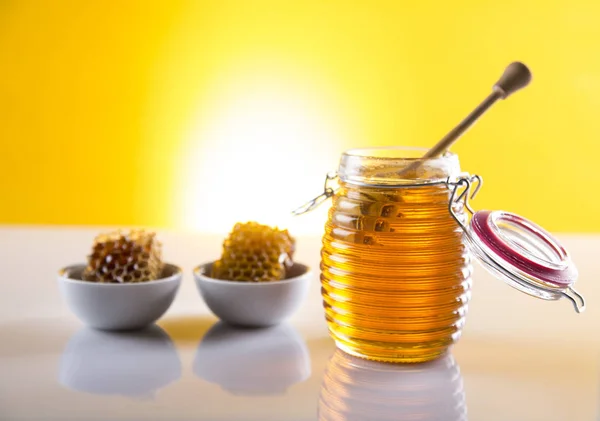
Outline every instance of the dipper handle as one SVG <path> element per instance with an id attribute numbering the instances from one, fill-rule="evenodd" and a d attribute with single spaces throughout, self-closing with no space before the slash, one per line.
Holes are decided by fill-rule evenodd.
<path id="1" fill-rule="evenodd" d="M 494 85 L 491 94 L 485 99 L 463 120 L 447 134 L 422 157 L 425 158 L 431 158 L 442 154 L 455 142 L 499 99 L 505 99 L 510 95 L 522 88 L 528 85 L 532 78 L 531 72 L 522 62 L 512 62 L 505 70 L 500 78 Z"/>

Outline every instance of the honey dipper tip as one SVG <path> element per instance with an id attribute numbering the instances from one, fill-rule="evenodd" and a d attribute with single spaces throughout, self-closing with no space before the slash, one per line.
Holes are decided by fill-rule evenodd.
<path id="1" fill-rule="evenodd" d="M 514 62 L 507 66 L 503 74 L 493 87 L 494 91 L 500 94 L 502 99 L 505 99 L 512 94 L 528 85 L 532 79 L 532 75 L 528 67 L 521 62 Z"/>

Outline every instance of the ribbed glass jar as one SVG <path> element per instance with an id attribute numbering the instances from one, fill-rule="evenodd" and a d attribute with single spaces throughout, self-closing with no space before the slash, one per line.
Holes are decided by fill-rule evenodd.
<path id="1" fill-rule="evenodd" d="M 413 363 L 432 360 L 443 354 L 460 336 L 470 297 L 472 266 L 469 252 L 462 239 L 462 231 L 448 210 L 451 191 L 446 182 L 461 174 L 457 156 L 449 153 L 440 158 L 420 159 L 425 150 L 405 148 L 354 149 L 343 154 L 338 172 L 340 187 L 334 196 L 323 238 L 321 269 L 322 294 L 329 330 L 339 348 L 352 355 L 380 361 Z M 464 219 L 464 210 L 456 204 L 454 211 Z"/>

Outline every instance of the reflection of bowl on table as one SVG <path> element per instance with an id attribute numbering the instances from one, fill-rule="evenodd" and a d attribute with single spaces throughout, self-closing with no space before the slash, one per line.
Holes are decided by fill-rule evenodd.
<path id="1" fill-rule="evenodd" d="M 394 364 L 373 362 L 348 355 L 337 349 L 329 362 L 322 382 L 318 421 L 365 421 L 409 420 L 432 421 L 466 421 L 466 409 L 462 378 L 458 367 L 450 353 L 432 362 L 417 364 Z"/>
<path id="2" fill-rule="evenodd" d="M 194 363 L 194 371 L 197 376 L 209 382 L 218 384 L 224 389 L 236 395 L 265 395 L 282 394 L 291 386 L 304 380 L 310 375 L 310 357 L 305 343 L 297 331 L 291 326 L 285 323 L 272 327 L 257 329 L 241 329 L 219 322 L 212 327 L 199 344 Z"/>
<path id="3" fill-rule="evenodd" d="M 155 322 L 166 312 L 172 303 L 179 287 L 182 275 L 181 269 L 171 264 L 165 264 L 160 279 L 145 282 L 127 283 L 100 283 L 81 280 L 85 264 L 68 266 L 59 271 L 58 279 L 60 290 L 64 299 L 71 310 L 82 322 L 91 327 L 106 330 L 129 330 L 143 328 Z"/>
<path id="4" fill-rule="evenodd" d="M 62 355 L 59 370 L 59 382 L 64 386 L 78 391 L 99 394 L 109 394 L 131 396 L 147 396 L 179 379 L 181 375 L 181 366 L 178 354 L 170 338 L 160 327 L 154 325 L 145 329 L 133 332 L 108 332 L 84 328 L 71 337 Z"/>
<path id="5" fill-rule="evenodd" d="M 312 277 L 312 273 L 307 266 L 296 262 L 289 270 L 286 279 L 270 282 L 244 282 L 216 279 L 209 276 L 213 263 L 208 263 L 194 268 L 194 275 L 197 287 L 207 305 L 214 314 L 222 320 L 233 325 L 257 327 L 275 325 L 289 318 L 300 306 L 306 297 Z"/>

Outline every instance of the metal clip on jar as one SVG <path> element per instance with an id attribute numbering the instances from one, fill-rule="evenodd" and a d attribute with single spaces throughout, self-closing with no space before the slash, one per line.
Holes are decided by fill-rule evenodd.
<path id="1" fill-rule="evenodd" d="M 321 258 L 322 297 L 329 330 L 338 347 L 349 354 L 374 360 L 393 362 L 424 362 L 439 357 L 460 337 L 471 295 L 471 255 L 475 256 L 487 270 L 513 287 L 530 295 L 547 300 L 570 299 L 578 313 L 585 309 L 584 298 L 572 288 L 578 273 L 567 252 L 554 237 L 537 225 L 517 215 L 500 211 L 473 211 L 469 203 L 481 186 L 482 178 L 461 172 L 458 157 L 450 152 L 435 158 L 420 158 L 425 150 L 418 148 L 374 148 L 349 150 L 343 154 L 337 174 L 328 174 L 323 193 L 294 212 L 298 215 L 310 211 L 330 197 L 333 201 L 325 228 Z M 338 188 L 330 186 L 337 176 Z"/>

